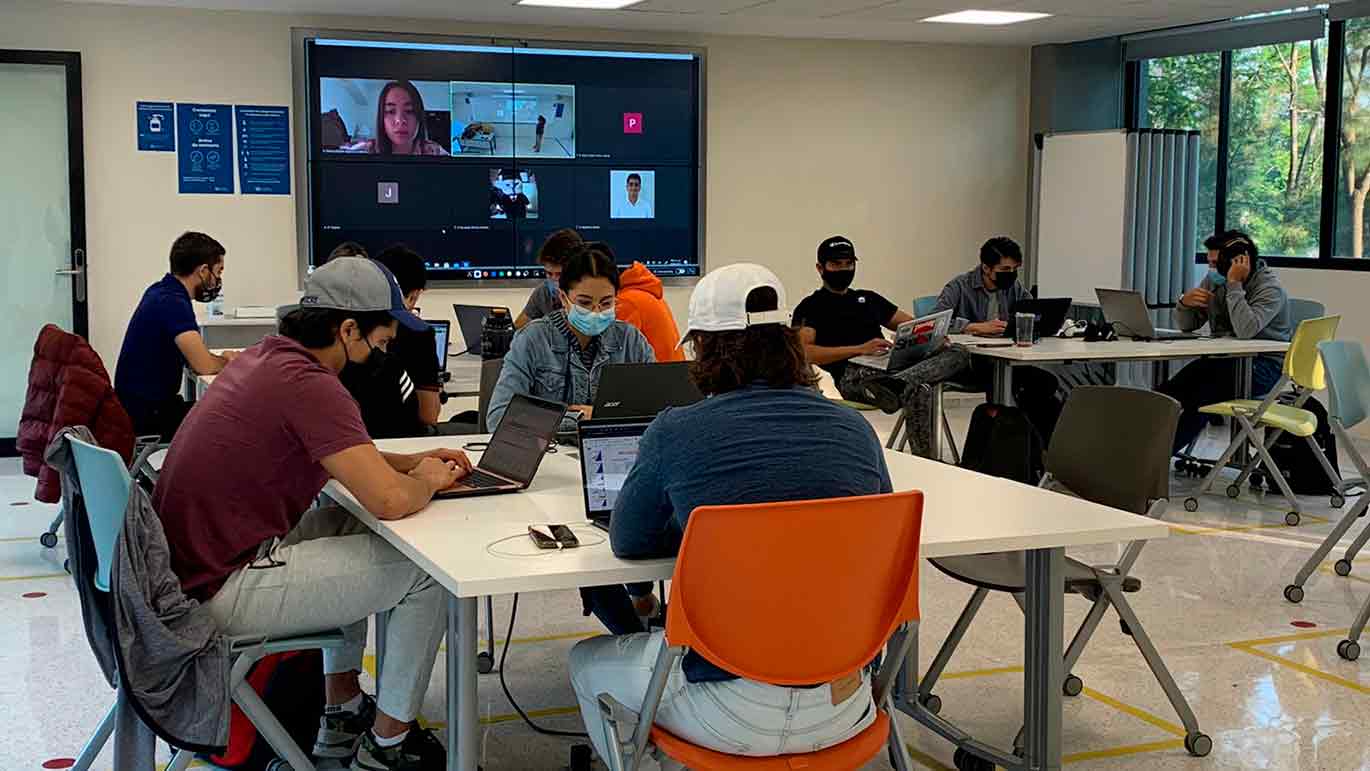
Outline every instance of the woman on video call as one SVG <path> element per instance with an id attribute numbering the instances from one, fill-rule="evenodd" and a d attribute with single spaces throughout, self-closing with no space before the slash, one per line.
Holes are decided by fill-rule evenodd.
<path id="1" fill-rule="evenodd" d="M 417 88 L 408 80 L 388 82 L 382 89 L 378 99 L 374 138 L 360 141 L 343 147 L 342 151 L 386 155 L 448 156 L 449 152 L 440 145 L 428 139 L 423 100 Z"/>

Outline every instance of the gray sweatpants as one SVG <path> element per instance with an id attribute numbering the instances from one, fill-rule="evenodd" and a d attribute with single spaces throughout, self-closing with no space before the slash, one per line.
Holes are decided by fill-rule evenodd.
<path id="1" fill-rule="evenodd" d="M 323 651 L 325 674 L 361 671 L 369 617 L 379 612 L 390 611 L 385 644 L 387 655 L 378 686 L 378 706 L 383 713 L 402 722 L 415 719 L 426 691 L 444 630 L 444 590 L 417 566 L 340 507 L 332 506 L 309 511 L 293 531 L 264 549 L 257 560 L 233 574 L 207 605 L 222 633 L 233 636 L 262 634 L 275 638 L 342 629 L 349 643 L 343 648 Z"/>
<path id="2" fill-rule="evenodd" d="M 849 362 L 837 387 L 845 399 L 856 401 L 868 401 L 863 382 L 873 378 L 887 376 L 903 381 L 906 385 L 902 400 L 906 425 L 909 437 L 909 452 L 921 456 L 930 458 L 932 433 L 939 428 L 932 425 L 933 406 L 931 389 L 922 387 L 969 375 L 971 358 L 968 348 L 958 345 L 951 345 L 910 367 L 893 374 Z"/>

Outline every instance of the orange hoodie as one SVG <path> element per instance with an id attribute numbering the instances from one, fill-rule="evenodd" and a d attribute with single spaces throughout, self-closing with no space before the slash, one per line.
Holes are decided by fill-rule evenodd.
<path id="1" fill-rule="evenodd" d="M 638 328 L 644 335 L 654 350 L 658 362 L 684 361 L 684 352 L 676 347 L 680 339 L 678 328 L 668 305 L 663 298 L 663 286 L 661 280 L 640 262 L 634 262 L 632 266 L 620 274 L 620 288 L 617 298 L 617 318 Z"/>

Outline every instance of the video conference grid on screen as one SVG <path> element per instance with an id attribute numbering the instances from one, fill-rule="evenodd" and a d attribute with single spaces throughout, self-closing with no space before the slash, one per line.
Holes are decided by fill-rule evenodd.
<path id="1" fill-rule="evenodd" d="M 314 262 L 344 241 L 358 241 L 374 253 L 394 243 L 404 243 L 424 254 L 436 279 L 542 278 L 535 253 L 550 232 L 573 226 L 588 239 L 609 241 L 623 265 L 639 259 L 663 276 L 698 276 L 698 60 L 694 55 L 569 49 L 552 49 L 367 41 L 313 40 L 307 50 L 311 106 L 311 206 Z"/>

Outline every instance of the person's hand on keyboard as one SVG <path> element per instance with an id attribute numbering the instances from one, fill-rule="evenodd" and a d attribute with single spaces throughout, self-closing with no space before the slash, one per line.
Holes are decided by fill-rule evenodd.
<path id="1" fill-rule="evenodd" d="M 469 464 L 464 468 L 455 461 L 438 459 L 433 457 L 425 457 L 419 463 L 409 474 L 427 484 L 431 492 L 435 493 L 450 488 L 459 480 L 470 474 Z"/>
<path id="2" fill-rule="evenodd" d="M 459 468 L 467 472 L 471 471 L 473 467 L 466 453 L 462 450 L 458 449 L 440 448 L 423 452 L 418 454 L 420 458 L 426 457 L 433 458 L 443 461 L 448 461 L 455 462 Z"/>

